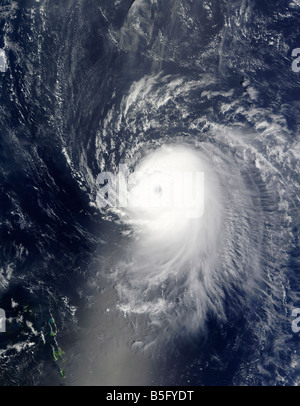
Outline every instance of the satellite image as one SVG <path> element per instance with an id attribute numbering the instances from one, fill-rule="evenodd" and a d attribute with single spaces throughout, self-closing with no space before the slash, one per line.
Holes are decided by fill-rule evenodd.
<path id="1" fill-rule="evenodd" d="M 300 0 L 0 0 L 0 386 L 9 386 L 299 386 L 300 379 Z M 126 400 L 122 394 L 111 391 L 111 400 Z M 127 400 L 138 401 L 139 395 L 134 393 Z"/>

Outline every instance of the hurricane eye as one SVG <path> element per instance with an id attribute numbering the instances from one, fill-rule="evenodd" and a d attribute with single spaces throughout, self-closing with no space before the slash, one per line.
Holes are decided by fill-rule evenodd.
<path id="1" fill-rule="evenodd" d="M 154 193 L 160 196 L 162 195 L 163 191 L 161 185 L 156 185 L 154 188 Z"/>

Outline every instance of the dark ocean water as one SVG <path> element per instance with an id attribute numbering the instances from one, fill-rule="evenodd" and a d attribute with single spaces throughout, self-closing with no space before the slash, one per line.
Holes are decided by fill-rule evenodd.
<path id="1" fill-rule="evenodd" d="M 8 68 L 0 77 L 0 307 L 6 311 L 6 333 L 0 333 L 0 385 L 151 385 L 299 385 L 299 335 L 292 332 L 292 310 L 299 307 L 299 196 L 300 176 L 299 101 L 300 75 L 292 70 L 292 50 L 300 46 L 300 1 L 242 0 L 134 0 L 28 0 L 18 1 L 6 0 L 0 6 L 0 46 L 5 50 Z M 146 276 L 140 284 L 132 279 L 126 259 L 130 242 L 124 233 L 124 226 L 116 217 L 103 214 L 96 205 L 96 178 L 101 170 L 116 171 L 119 163 L 125 161 L 133 165 L 154 148 L 166 143 L 187 144 L 206 153 L 221 178 L 222 187 L 228 197 L 229 207 L 223 227 L 226 237 L 222 253 L 223 268 L 217 279 L 223 294 L 220 306 L 226 317 L 222 319 L 211 313 L 201 317 L 206 326 L 202 331 L 182 325 L 176 311 L 165 308 L 153 313 L 153 297 L 160 297 L 163 288 L 152 285 L 150 300 L 147 294 L 151 282 Z M 174 278 L 164 280 L 180 298 L 181 292 Z M 247 276 L 258 274 L 259 283 L 247 284 Z M 192 308 L 183 308 L 183 314 L 195 314 Z"/>

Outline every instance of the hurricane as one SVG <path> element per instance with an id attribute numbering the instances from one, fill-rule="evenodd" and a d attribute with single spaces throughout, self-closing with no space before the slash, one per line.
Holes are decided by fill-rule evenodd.
<path id="1" fill-rule="evenodd" d="M 297 65 L 300 13 L 299 2 L 279 0 L 144 0 L 16 1 L 6 0 L 0 7 L 1 47 L 6 60 L 0 75 L 1 118 L 0 183 L 1 202 L 0 217 L 0 307 L 6 315 L 6 331 L 0 333 L 0 385 L 96 385 L 299 386 L 299 335 L 294 324 L 299 306 L 299 191 L 300 187 L 299 94 L 300 78 Z"/>
<path id="2" fill-rule="evenodd" d="M 119 307 L 126 313 L 147 315 L 154 325 L 160 324 L 164 330 L 169 331 L 176 335 L 184 331 L 193 332 L 205 329 L 205 323 L 209 314 L 224 322 L 227 318 L 224 310 L 226 297 L 231 297 L 235 307 L 239 302 L 239 309 L 243 308 L 246 299 L 258 293 L 261 276 L 262 245 L 262 231 L 259 225 L 259 213 L 255 212 L 255 189 L 249 192 L 250 182 L 243 183 L 243 173 L 233 173 L 227 162 L 217 156 L 217 151 L 206 143 L 184 147 L 182 139 L 178 145 L 164 145 L 143 157 L 136 168 L 137 178 L 131 180 L 132 186 L 129 190 L 128 208 L 119 215 L 123 223 L 127 225 L 132 241 L 128 243 L 129 259 L 117 266 L 118 270 L 114 275 L 121 300 Z M 228 184 L 240 185 L 238 197 L 230 195 Z M 235 229 L 235 234 L 241 237 L 240 242 L 227 237 L 231 235 L 230 228 Z M 196 174 L 203 174 L 204 185 L 196 182 Z M 159 341 L 161 334 L 156 332 L 154 340 Z M 238 266 L 231 266 L 238 256 L 239 260 Z M 188 197 L 186 206 L 179 200 Z M 165 342 L 169 335 L 165 333 L 161 336 Z M 188 182 L 184 175 L 191 174 Z M 198 192 L 203 196 L 195 196 Z"/>

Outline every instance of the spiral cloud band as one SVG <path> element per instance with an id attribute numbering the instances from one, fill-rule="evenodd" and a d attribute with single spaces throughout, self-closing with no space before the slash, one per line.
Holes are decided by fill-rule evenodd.
<path id="1" fill-rule="evenodd" d="M 165 342 L 167 330 L 170 338 L 184 331 L 194 332 L 205 329 L 209 314 L 222 322 L 226 321 L 225 301 L 227 297 L 231 297 L 231 303 L 244 302 L 250 290 L 259 284 L 260 274 L 259 259 L 260 255 L 259 240 L 256 231 L 254 240 L 251 227 L 255 224 L 252 192 L 245 186 L 243 176 L 231 163 L 221 159 L 212 146 L 204 143 L 200 146 L 189 144 L 171 143 L 161 145 L 156 148 L 149 148 L 134 166 L 127 187 L 115 188 L 119 193 L 119 201 L 127 202 L 126 207 L 115 207 L 110 209 L 118 215 L 122 224 L 130 231 L 130 235 L 126 257 L 121 260 L 112 275 L 120 298 L 118 307 L 127 314 L 148 318 L 153 327 L 165 330 L 163 335 L 152 336 L 150 328 L 145 339 L 147 345 L 153 343 L 163 336 Z M 122 191 L 126 192 L 126 199 L 120 195 Z M 235 194 L 233 185 L 240 191 Z M 245 293 L 237 295 L 237 290 Z M 232 239 L 232 235 L 240 237 Z"/>

